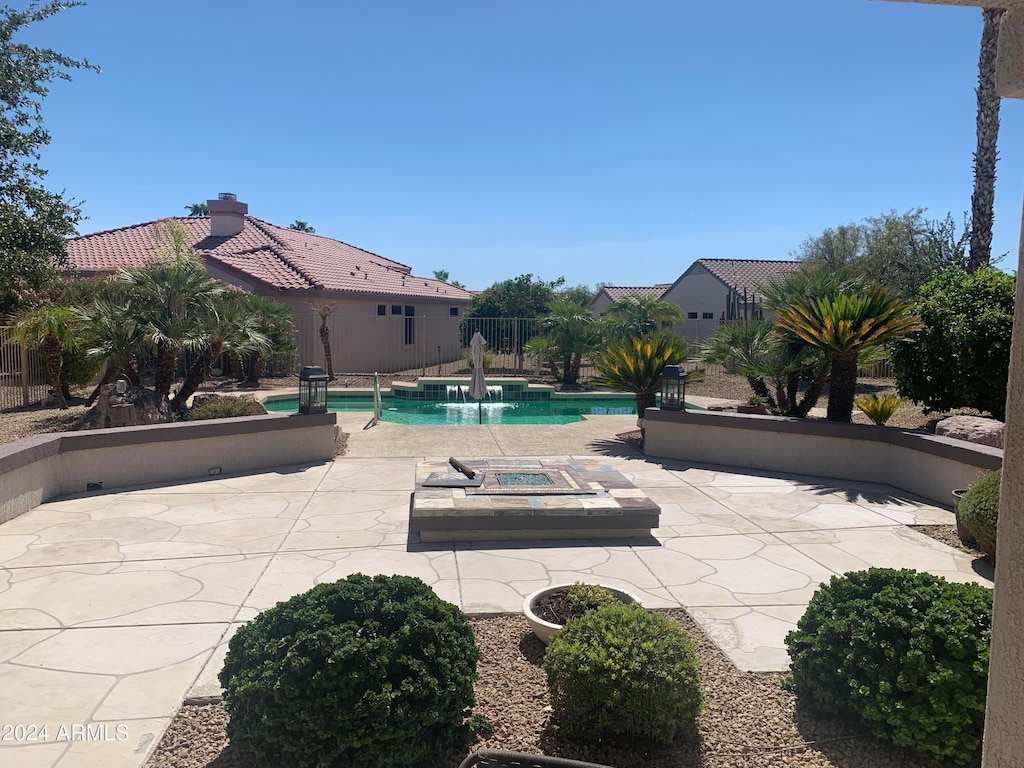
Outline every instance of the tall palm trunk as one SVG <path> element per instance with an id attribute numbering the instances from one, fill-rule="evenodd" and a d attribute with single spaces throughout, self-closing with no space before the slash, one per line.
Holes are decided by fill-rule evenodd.
<path id="1" fill-rule="evenodd" d="M 236 350 L 231 350 L 228 354 L 231 371 L 231 375 L 238 381 L 241 382 L 245 380 L 245 368 L 242 356 Z"/>
<path id="2" fill-rule="evenodd" d="M 1000 103 L 1000 98 L 996 90 L 996 59 L 1000 22 L 1004 13 L 1003 8 L 985 8 L 983 12 L 983 29 L 980 50 L 977 95 L 977 113 L 976 120 L 977 146 L 974 156 L 974 190 L 972 196 L 972 226 L 970 240 L 970 250 L 967 271 L 972 272 L 990 263 L 993 224 Z"/>
<path id="3" fill-rule="evenodd" d="M 823 391 L 825 385 L 828 380 L 831 370 L 831 366 L 823 366 L 821 370 L 812 382 L 802 400 L 798 404 L 795 397 L 790 401 L 794 403 L 792 415 L 801 418 L 805 418 L 809 412 L 817 403 Z M 852 398 L 850 416 L 852 419 Z M 855 389 L 856 379 L 854 379 L 854 387 Z M 853 372 L 856 374 L 856 367 Z"/>
<path id="4" fill-rule="evenodd" d="M 154 390 L 157 394 L 168 396 L 175 377 L 177 357 L 177 352 L 165 343 L 159 341 L 156 352 L 156 366 L 154 386 Z"/>
<path id="5" fill-rule="evenodd" d="M 120 368 L 112 364 L 108 361 L 105 371 L 99 382 L 90 394 L 85 404 L 87 407 L 91 407 L 94 403 L 98 396 L 102 387 L 113 382 L 117 375 L 121 372 Z"/>
<path id="6" fill-rule="evenodd" d="M 319 329 L 319 333 L 324 351 L 326 371 L 330 380 L 334 380 L 333 364 L 332 355 L 330 346 L 329 329 L 326 322 L 326 318 L 322 318 L 322 322 Z"/>
<path id="7" fill-rule="evenodd" d="M 59 409 L 67 409 L 68 406 L 61 387 L 61 375 L 63 364 L 63 348 L 58 338 L 53 334 L 48 334 L 45 338 L 42 346 L 45 357 L 50 385 Z"/>
<path id="8" fill-rule="evenodd" d="M 172 410 L 178 410 L 192 396 L 208 377 L 212 368 L 212 364 L 220 355 L 222 348 L 222 342 L 214 342 L 211 346 L 204 350 L 196 359 L 188 371 L 180 389 L 171 401 Z"/>
<path id="9" fill-rule="evenodd" d="M 858 369 L 858 353 L 854 351 L 835 354 L 832 358 L 830 390 L 827 411 L 827 419 L 831 421 L 850 422 L 852 418 Z"/>
<path id="10" fill-rule="evenodd" d="M 258 384 L 265 376 L 268 364 L 267 356 L 259 352 L 255 352 L 253 357 L 252 372 L 252 381 Z"/>

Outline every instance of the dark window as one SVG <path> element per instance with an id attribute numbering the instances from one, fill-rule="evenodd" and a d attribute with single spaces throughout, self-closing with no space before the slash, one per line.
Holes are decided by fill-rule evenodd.
<path id="1" fill-rule="evenodd" d="M 391 315 L 402 315 L 402 305 L 391 305 Z"/>
<path id="2" fill-rule="evenodd" d="M 714 319 L 714 314 L 711 312 L 703 312 L 702 315 L 702 319 L 708 320 L 710 319 Z"/>
<path id="3" fill-rule="evenodd" d="M 459 311 L 458 307 L 450 307 L 449 311 L 449 315 L 453 317 L 457 317 L 459 313 Z"/>
<path id="4" fill-rule="evenodd" d="M 377 305 L 377 315 L 382 316 L 386 315 L 387 311 L 386 305 Z"/>
<path id="5" fill-rule="evenodd" d="M 688 312 L 687 315 L 687 319 L 698 319 L 698 313 L 696 312 Z"/>
<path id="6" fill-rule="evenodd" d="M 405 345 L 411 345 L 415 344 L 415 308 L 412 306 L 405 306 L 404 309 L 405 321 L 404 325 Z"/>

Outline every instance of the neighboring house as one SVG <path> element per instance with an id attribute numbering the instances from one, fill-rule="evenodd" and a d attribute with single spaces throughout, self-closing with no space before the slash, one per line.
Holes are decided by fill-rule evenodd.
<path id="1" fill-rule="evenodd" d="M 790 261 L 747 259 L 697 259 L 662 295 L 662 299 L 680 307 L 684 314 L 684 321 L 680 332 L 693 343 L 699 344 L 713 333 L 723 321 L 761 315 L 770 320 L 773 314 L 763 306 L 758 287 L 790 273 L 798 267 L 800 262 Z"/>
<path id="2" fill-rule="evenodd" d="M 615 302 L 631 296 L 653 296 L 660 297 L 672 285 L 667 283 L 653 286 L 633 287 L 611 286 L 605 286 L 600 289 L 590 305 L 595 319 L 604 317 L 609 306 Z"/>
<path id="3" fill-rule="evenodd" d="M 335 372 L 391 372 L 425 367 L 461 358 L 459 323 L 472 298 L 468 291 L 431 278 L 413 276 L 408 266 L 330 238 L 274 225 L 248 215 L 248 206 L 226 192 L 208 203 L 209 217 L 173 217 L 191 233 L 189 244 L 203 259 L 211 276 L 251 293 L 272 297 L 291 307 L 296 319 L 299 364 L 323 364 L 324 356 L 319 334 L 320 317 L 314 307 L 330 304 L 334 309 L 328 321 Z M 89 275 L 159 259 L 168 245 L 160 240 L 155 221 L 69 239 L 68 254 L 78 274 Z"/>

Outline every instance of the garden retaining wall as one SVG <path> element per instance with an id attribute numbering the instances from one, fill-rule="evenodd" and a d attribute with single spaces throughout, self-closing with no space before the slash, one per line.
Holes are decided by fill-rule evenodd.
<path id="1" fill-rule="evenodd" d="M 176 481 L 206 479 L 211 476 L 333 460 L 337 434 L 336 414 L 330 413 L 319 415 L 274 415 L 39 435 L 0 446 L 0 524 L 55 497 L 88 490 L 89 484 L 102 483 L 102 490 Z"/>
<path id="2" fill-rule="evenodd" d="M 987 472 L 1001 468 L 1003 450 L 912 430 L 781 417 L 748 415 L 721 412 L 667 411 L 655 408 L 645 411 L 645 454 L 651 457 L 683 460 L 692 462 L 891 485 L 948 508 L 951 503 L 951 491 L 964 488 Z"/>

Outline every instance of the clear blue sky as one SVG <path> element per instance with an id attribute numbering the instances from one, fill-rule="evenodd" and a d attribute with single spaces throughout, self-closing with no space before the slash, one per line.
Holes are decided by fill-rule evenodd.
<path id="1" fill-rule="evenodd" d="M 32 28 L 23 39 L 91 60 L 104 70 L 55 85 L 45 105 L 45 121 L 54 138 L 44 157 L 49 186 L 85 200 L 83 233 L 181 214 L 188 204 L 232 190 L 256 217 L 283 225 L 302 218 L 326 234 L 408 264 L 420 275 L 441 268 L 476 290 L 525 272 L 570 283 L 640 285 L 672 281 L 698 257 L 785 258 L 811 233 L 888 210 L 925 206 L 936 219 L 951 211 L 959 220 L 970 202 L 980 10 L 860 0 L 740 0 L 717 2 L 570 0 L 399 0 L 327 2 L 93 0 Z M 1015 269 L 1024 180 L 1024 104 L 1003 101 L 994 250 L 1011 254 L 1002 267 Z"/>

